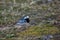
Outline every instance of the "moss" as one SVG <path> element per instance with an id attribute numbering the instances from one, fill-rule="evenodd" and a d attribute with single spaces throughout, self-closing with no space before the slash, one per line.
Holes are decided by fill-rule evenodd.
<path id="1" fill-rule="evenodd" d="M 59 33 L 59 29 L 56 27 L 48 27 L 50 26 L 46 27 L 42 27 L 34 26 L 32 27 L 31 27 L 28 29 L 20 33 L 21 36 L 40 36 L 50 34 L 54 35 L 53 34 Z"/>

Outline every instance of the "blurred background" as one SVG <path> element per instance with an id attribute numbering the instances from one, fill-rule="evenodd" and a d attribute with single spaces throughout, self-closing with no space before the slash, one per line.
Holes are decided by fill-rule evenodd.
<path id="1" fill-rule="evenodd" d="M 45 40 L 45 39 L 40 37 L 47 35 L 52 35 L 53 37 L 53 38 L 49 40 L 60 40 L 60 0 L 0 0 L 0 40 Z M 25 25 L 21 28 L 16 28 L 13 26 L 16 26 L 16 24 L 19 20 L 20 19 L 24 16 L 28 16 L 27 15 L 31 18 L 29 18 L 30 20 L 29 24 Z M 48 40 L 47 38 L 46 40 Z M 27 26 L 28 25 L 30 26 Z"/>

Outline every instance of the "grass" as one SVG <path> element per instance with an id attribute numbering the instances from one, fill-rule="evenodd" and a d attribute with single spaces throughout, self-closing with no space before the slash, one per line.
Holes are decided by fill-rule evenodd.
<path id="1" fill-rule="evenodd" d="M 4 25 L 13 24 L 19 19 L 19 16 L 14 16 L 10 14 L 5 14 L 7 15 L 1 15 L 0 18 L 0 25 Z"/>
<path id="2" fill-rule="evenodd" d="M 21 36 L 39 36 L 51 34 L 53 35 L 57 33 L 59 33 L 59 29 L 56 27 L 47 26 L 45 27 L 44 27 L 35 26 L 31 27 L 28 29 L 20 33 Z"/>
<path id="3" fill-rule="evenodd" d="M 52 35 L 60 33 L 59 29 L 57 27 L 48 25 L 44 24 L 46 25 L 40 26 L 36 25 L 38 26 L 32 26 L 29 28 L 23 31 L 19 32 L 20 31 L 14 28 L 8 30 L 0 31 L 0 34 L 1 38 L 5 38 L 5 40 L 14 40 L 14 38 L 18 38 L 17 39 L 18 40 L 25 40 L 23 39 L 27 40 L 24 38 L 31 38 L 32 36 L 32 38 L 36 37 L 40 37 L 44 35 L 48 35 L 48 34 Z M 2 35 L 2 36 L 1 37 L 1 35 Z M 15 40 L 16 40 L 16 39 L 15 39 Z"/>
<path id="4" fill-rule="evenodd" d="M 21 11 L 22 15 L 20 15 L 19 16 L 17 15 L 17 16 L 14 16 L 14 14 L 13 13 L 11 13 L 10 14 L 6 12 L 7 13 L 1 14 L 1 13 L 4 9 L 7 9 L 7 10 L 10 9 L 8 6 L 5 8 L 5 7 L 0 7 L 0 10 L 2 10 L 2 11 L 0 11 L 0 25 L 9 25 L 15 23 L 16 21 L 18 21 L 19 18 L 20 18 L 20 16 L 22 16 L 22 15 L 29 15 L 29 16 L 32 16 L 31 19 L 36 20 L 35 23 L 38 23 L 39 24 L 40 23 L 40 19 L 37 20 L 37 19 L 34 18 L 38 17 L 39 14 L 39 17 L 43 17 L 43 16 L 47 18 L 41 20 L 42 21 L 42 20 L 48 19 L 48 18 L 52 18 L 53 17 L 54 20 L 56 17 L 55 15 L 52 15 L 51 13 L 54 13 L 55 14 L 55 13 L 59 13 L 59 9 L 56 8 L 60 8 L 58 6 L 59 6 L 58 4 L 54 4 L 54 2 L 52 4 L 45 4 L 45 5 L 43 5 L 41 4 L 41 5 L 28 5 L 28 3 L 27 0 L 16 0 L 17 3 L 21 3 L 24 4 L 24 3 L 27 3 L 25 6 L 23 5 L 23 8 L 21 8 L 21 6 L 20 6 L 21 4 L 18 7 L 13 7 L 13 11 L 16 11 L 18 9 L 19 12 L 19 14 Z M 1 35 L 0 37 L 4 37 L 7 38 L 6 40 L 15 40 L 11 38 L 14 38 L 14 36 L 16 36 L 17 35 L 18 37 L 17 38 L 22 38 L 20 40 L 25 40 L 25 39 L 23 39 L 24 37 L 27 37 L 28 38 L 29 36 L 35 36 L 38 37 L 43 35 L 48 35 L 48 34 L 54 35 L 54 34 L 60 33 L 60 30 L 56 27 L 55 26 L 47 25 L 46 24 L 42 26 L 38 26 L 38 25 L 37 26 L 33 26 L 21 32 L 16 32 L 20 30 L 15 30 L 14 29 L 12 30 L 12 29 L 10 31 L 8 30 L 4 32 L 4 31 L 0 32 L 0 35 Z M 52 8 L 50 10 L 47 9 Z M 9 0 L 7 0 L 7 3 Z M 46 6 L 46 5 L 48 5 Z M 7 18 L 5 19 L 5 18 Z M 46 21 L 48 21 L 46 20 Z M 11 0 L 12 1 L 12 0 Z M 30 2 L 29 3 L 30 3 Z M 57 3 L 57 2 L 56 2 Z M 27 6 L 26 5 L 27 5 Z M 28 7 L 29 6 L 29 7 Z M 18 8 L 19 8 L 19 9 Z M 46 13 L 46 14 L 45 14 Z M 13 15 L 12 15 L 13 14 Z M 41 16 L 42 15 L 42 16 Z M 12 31 L 12 32 L 11 31 Z M 11 32 L 11 33 L 10 32 Z M 2 39 L 1 40 L 2 40 Z M 17 40 L 18 40 L 18 39 Z"/>

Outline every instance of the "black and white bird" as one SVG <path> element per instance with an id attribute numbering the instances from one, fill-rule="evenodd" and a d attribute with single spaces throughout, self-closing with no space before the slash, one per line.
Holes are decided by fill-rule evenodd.
<path id="1" fill-rule="evenodd" d="M 17 24 L 28 23 L 30 22 L 29 17 L 30 16 L 25 16 L 20 19 L 19 20 L 17 23 Z"/>
<path id="2" fill-rule="evenodd" d="M 21 18 L 21 20 L 20 18 L 16 24 L 17 27 L 28 26 L 29 26 L 29 22 L 30 22 L 29 16 L 25 16 Z"/>

